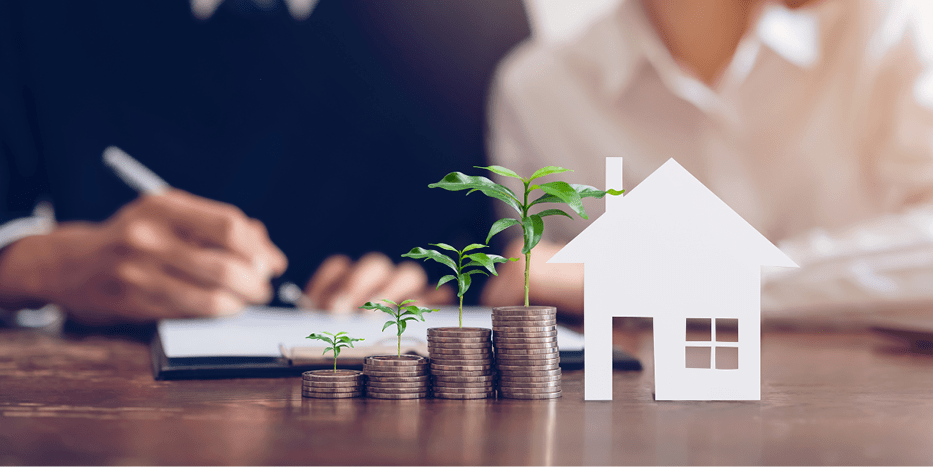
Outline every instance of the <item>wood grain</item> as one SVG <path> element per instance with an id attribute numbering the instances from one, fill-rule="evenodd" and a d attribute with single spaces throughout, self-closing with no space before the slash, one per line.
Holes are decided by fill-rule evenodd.
<path id="1" fill-rule="evenodd" d="M 614 374 L 614 402 L 583 402 L 583 371 L 564 372 L 564 398 L 553 401 L 490 400 L 482 401 L 419 400 L 413 401 L 302 399 L 300 378 L 210 380 L 206 381 L 153 381 L 146 343 L 131 338 L 99 335 L 60 337 L 19 330 L 0 330 L 0 464 L 377 464 L 438 465 L 553 464 L 933 464 L 933 356 L 908 353 L 866 334 L 767 333 L 762 340 L 762 402 L 654 402 L 652 394 L 651 333 L 643 330 L 616 331 L 617 343 L 640 354 L 648 371 Z"/>

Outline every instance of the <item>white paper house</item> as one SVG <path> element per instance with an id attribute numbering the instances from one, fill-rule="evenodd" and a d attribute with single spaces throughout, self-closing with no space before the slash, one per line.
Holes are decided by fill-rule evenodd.
<path id="1" fill-rule="evenodd" d="M 612 369 L 611 354 L 613 317 L 653 317 L 655 388 L 656 400 L 760 400 L 760 278 L 762 265 L 793 267 L 797 265 L 672 158 L 623 197 L 606 196 L 606 212 L 552 258 L 550 263 L 584 263 L 585 400 L 612 400 Z M 687 319 L 710 323 L 711 331 L 707 341 L 687 341 Z M 622 184 L 622 158 L 607 158 L 607 188 L 619 189 Z M 737 323 L 738 338 L 729 343 L 716 338 L 717 325 Z M 694 360 L 688 369 L 687 353 L 709 362 L 705 368 L 697 368 Z M 737 367 L 721 368 L 727 359 L 716 357 L 737 356 Z"/>

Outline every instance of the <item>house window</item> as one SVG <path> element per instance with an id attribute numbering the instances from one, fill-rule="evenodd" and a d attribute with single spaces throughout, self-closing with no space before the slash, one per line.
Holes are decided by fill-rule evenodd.
<path id="1" fill-rule="evenodd" d="M 686 318 L 686 340 L 685 358 L 686 368 L 699 368 L 725 370 L 738 369 L 738 320 L 729 318 Z"/>

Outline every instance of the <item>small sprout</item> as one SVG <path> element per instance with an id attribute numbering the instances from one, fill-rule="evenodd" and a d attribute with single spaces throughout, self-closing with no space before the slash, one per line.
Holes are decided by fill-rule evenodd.
<path id="1" fill-rule="evenodd" d="M 496 255 L 477 252 L 468 254 L 471 251 L 488 246 L 481 244 L 470 244 L 461 251 L 445 243 L 430 244 L 432 245 L 457 254 L 456 259 L 450 257 L 438 251 L 417 247 L 401 256 L 418 259 L 432 260 L 445 265 L 452 269 L 455 274 L 442 277 L 439 281 L 436 288 L 450 281 L 456 280 L 458 284 L 459 310 L 459 326 L 462 327 L 463 296 L 471 284 L 471 275 L 478 274 L 488 275 L 488 273 L 498 275 L 495 269 L 495 264 L 518 260 L 518 258 L 506 258 Z"/>
<path id="2" fill-rule="evenodd" d="M 529 306 L 529 274 L 532 249 L 539 243 L 544 229 L 543 217 L 559 215 L 574 219 L 571 215 L 560 209 L 547 209 L 532 213 L 528 212 L 533 206 L 543 203 L 564 203 L 584 220 L 588 218 L 582 204 L 582 198 L 590 197 L 601 198 L 608 194 L 616 196 L 622 194 L 624 190 L 599 190 L 591 186 L 566 183 L 562 181 L 555 181 L 539 184 L 530 184 L 536 178 L 571 171 L 560 167 L 548 166 L 537 170 L 529 178 L 523 178 L 510 169 L 498 166 L 475 167 L 485 169 L 501 176 L 520 179 L 524 188 L 521 197 L 510 189 L 483 176 L 471 176 L 458 172 L 450 173 L 437 183 L 430 184 L 428 188 L 440 188 L 450 191 L 469 190 L 467 194 L 479 191 L 485 195 L 502 201 L 517 212 L 518 218 L 506 217 L 495 222 L 491 227 L 486 240 L 486 245 L 498 233 L 512 226 L 518 225 L 522 226 L 524 242 L 522 252 L 525 256 L 524 288 L 525 306 Z M 541 190 L 544 194 L 529 202 L 529 195 L 536 190 Z"/>
<path id="3" fill-rule="evenodd" d="M 341 349 L 349 347 L 351 348 L 355 347 L 352 343 L 365 340 L 362 338 L 350 338 L 346 332 L 338 332 L 337 334 L 333 334 L 326 332 L 322 334 L 313 333 L 306 337 L 308 339 L 314 339 L 323 341 L 329 345 L 322 354 L 323 355 L 332 350 L 334 354 L 334 371 L 336 374 L 337 368 L 337 356 L 339 356 Z"/>
<path id="4" fill-rule="evenodd" d="M 440 310 L 407 305 L 416 301 L 411 299 L 398 303 L 385 299 L 382 301 L 395 306 L 394 310 L 388 306 L 371 302 L 367 302 L 359 309 L 369 309 L 382 311 L 394 317 L 384 324 L 382 331 L 393 325 L 397 326 L 398 346 L 398 356 L 401 356 L 401 337 L 407 326 L 407 322 L 419 319 L 424 322 L 423 313 L 435 312 Z"/>

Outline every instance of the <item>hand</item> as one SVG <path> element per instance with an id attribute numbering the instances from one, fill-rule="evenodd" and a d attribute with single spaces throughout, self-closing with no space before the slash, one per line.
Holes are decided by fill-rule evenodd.
<path id="1" fill-rule="evenodd" d="M 583 264 L 548 264 L 547 261 L 559 251 L 564 245 L 542 240 L 532 251 L 529 277 L 530 289 L 529 301 L 534 305 L 543 305 L 556 306 L 561 315 L 583 317 Z M 481 294 L 481 303 L 486 306 L 524 305 L 524 276 L 525 260 L 521 250 L 524 242 L 520 238 L 512 241 L 506 248 L 506 257 L 517 257 L 520 261 L 503 263 L 498 270 L 499 275 L 490 277 Z"/>
<path id="2" fill-rule="evenodd" d="M 25 238 L 7 247 L 0 258 L 0 296 L 25 302 L 51 302 L 61 305 L 78 320 L 96 324 L 122 320 L 143 321 L 165 318 L 214 316 L 235 313 L 245 305 L 268 302 L 272 295 L 269 279 L 285 271 L 287 259 L 271 242 L 263 225 L 232 206 L 198 197 L 178 190 L 170 190 L 164 194 L 143 196 L 125 206 L 104 223 L 63 223 L 49 235 Z"/>
<path id="3" fill-rule="evenodd" d="M 306 307 L 342 313 L 354 311 L 366 302 L 387 299 L 398 302 L 408 299 L 416 299 L 419 305 L 440 305 L 453 303 L 454 290 L 446 285 L 436 289 L 427 283 L 427 276 L 420 264 L 410 261 L 404 261 L 396 266 L 386 255 L 379 253 L 368 253 L 354 264 L 349 258 L 343 255 L 332 255 L 324 261 L 306 285 L 305 294 L 309 303 L 301 304 Z"/>

